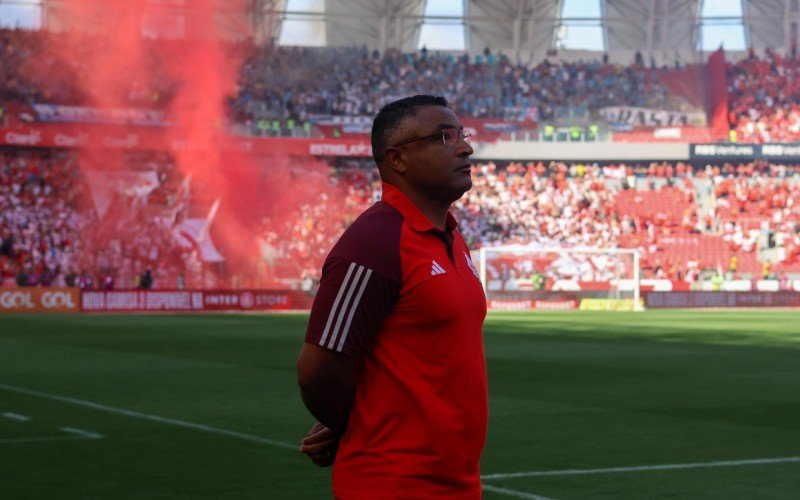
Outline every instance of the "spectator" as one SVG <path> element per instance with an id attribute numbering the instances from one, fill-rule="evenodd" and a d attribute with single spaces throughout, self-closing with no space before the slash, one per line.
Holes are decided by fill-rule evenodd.
<path id="1" fill-rule="evenodd" d="M 154 283 L 153 276 L 151 270 L 147 269 L 142 275 L 139 281 L 139 288 L 146 290 L 152 289 Z"/>

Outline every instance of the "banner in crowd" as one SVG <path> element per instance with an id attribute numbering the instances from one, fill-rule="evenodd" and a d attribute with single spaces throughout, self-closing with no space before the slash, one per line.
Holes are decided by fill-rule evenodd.
<path id="1" fill-rule="evenodd" d="M 187 138 L 170 137 L 161 129 L 142 127 L 121 127 L 117 128 L 95 125 L 53 124 L 31 124 L 23 127 L 10 127 L 0 128 L 0 146 L 34 147 L 43 148 L 78 148 L 167 151 L 203 150 L 209 145 L 194 143 Z M 233 137 L 222 134 L 212 142 L 222 144 L 223 149 L 257 155 L 284 155 L 305 157 L 314 156 L 330 156 L 371 157 L 371 146 L 368 137 L 362 138 L 323 139 L 311 138 L 258 138 Z"/>
<path id="2" fill-rule="evenodd" d="M 778 143 L 754 144 L 739 144 L 714 143 L 710 144 L 690 144 L 690 159 L 717 161 L 730 160 L 750 161 L 760 159 L 771 161 L 800 161 L 800 144 Z"/>
<path id="3" fill-rule="evenodd" d="M 106 171 L 86 169 L 83 171 L 88 183 L 93 203 L 98 215 L 101 219 L 108 209 L 114 198 L 115 193 L 125 192 L 139 199 L 145 199 L 155 189 L 159 186 L 158 175 L 154 172 Z"/>
<path id="4" fill-rule="evenodd" d="M 721 47 L 709 56 L 706 65 L 706 74 L 708 97 L 708 115 L 710 118 L 710 127 L 715 137 L 727 137 L 729 132 L 729 124 L 728 120 L 729 106 L 728 78 L 726 73 L 725 50 Z"/>
<path id="5" fill-rule="evenodd" d="M 81 310 L 85 312 L 191 312 L 214 311 L 272 311 L 302 309 L 309 309 L 313 298 L 304 292 L 288 290 L 121 290 L 117 291 L 82 291 Z"/>
<path id="6" fill-rule="evenodd" d="M 343 133 L 352 134 L 370 134 L 372 125 L 373 117 L 369 116 L 357 116 L 325 115 L 317 114 L 310 116 L 309 120 L 315 125 L 324 127 L 337 128 Z"/>
<path id="7" fill-rule="evenodd" d="M 689 126 L 706 127 L 706 114 L 702 111 L 694 111 L 690 112 L 659 110 L 646 108 L 626 106 L 614 106 L 600 109 L 601 116 L 609 122 L 617 124 L 622 124 L 632 126 L 664 127 L 681 126 Z"/>
<path id="8" fill-rule="evenodd" d="M 157 110 L 137 109 L 105 109 L 89 107 L 42 104 L 34 104 L 33 109 L 36 114 L 36 120 L 44 122 L 73 123 L 115 125 L 160 126 L 168 126 L 165 112 Z"/>
<path id="9" fill-rule="evenodd" d="M 16 288 L 12 289 L 0 289 L 0 313 L 9 312 L 27 312 L 32 313 L 55 312 L 76 312 L 80 310 L 80 293 L 77 289 L 61 288 Z"/>
<path id="10" fill-rule="evenodd" d="M 466 132 L 472 135 L 474 140 L 482 142 L 492 142 L 498 140 L 504 134 L 537 130 L 537 124 L 535 120 L 527 119 L 516 121 L 512 120 L 477 118 L 462 117 L 460 120 Z M 373 117 L 360 116 L 350 117 L 323 115 L 315 115 L 311 119 L 326 137 L 334 137 L 334 128 L 345 138 L 363 136 L 368 136 L 371 132 Z"/>
<path id="11" fill-rule="evenodd" d="M 683 126 L 667 127 L 629 127 L 628 131 L 614 131 L 611 140 L 616 143 L 623 142 L 666 142 L 699 143 L 708 142 L 713 141 L 711 131 L 708 127 Z"/>

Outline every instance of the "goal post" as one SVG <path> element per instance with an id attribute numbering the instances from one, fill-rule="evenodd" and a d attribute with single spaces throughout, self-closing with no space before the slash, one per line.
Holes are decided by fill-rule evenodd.
<path id="1" fill-rule="evenodd" d="M 639 252 L 633 249 L 581 247 L 576 248 L 545 247 L 530 245 L 513 244 L 495 247 L 482 247 L 479 251 L 479 273 L 490 307 L 496 309 L 562 309 L 643 311 Z"/>

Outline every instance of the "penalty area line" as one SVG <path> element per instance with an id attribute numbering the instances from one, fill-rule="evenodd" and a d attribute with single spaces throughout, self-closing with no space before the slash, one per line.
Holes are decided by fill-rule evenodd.
<path id="1" fill-rule="evenodd" d="M 62 427 L 58 430 L 68 433 L 77 435 L 82 437 L 86 439 L 102 439 L 105 437 L 101 434 L 90 431 L 85 430 L 71 427 Z"/>
<path id="2" fill-rule="evenodd" d="M 29 421 L 32 419 L 31 418 L 27 416 L 9 412 L 6 412 L 1 415 L 2 417 L 18 421 L 25 422 Z"/>
<path id="3" fill-rule="evenodd" d="M 12 392 L 70 404 L 105 412 L 149 421 L 231 437 L 251 442 L 292 450 L 298 450 L 299 445 L 286 442 L 257 436 L 202 424 L 129 410 L 64 396 L 57 395 L 5 384 L 0 384 L 0 389 Z"/>
<path id="4" fill-rule="evenodd" d="M 676 464 L 668 464 L 622 467 L 587 469 L 574 469 L 504 473 L 489 474 L 481 476 L 483 480 L 518 478 L 527 477 L 542 477 L 603 474 L 637 472 L 679 470 L 705 468 L 732 467 L 754 465 L 765 465 L 785 463 L 800 462 L 800 455 L 791 457 L 784 457 L 738 460 Z"/>
<path id="5" fill-rule="evenodd" d="M 510 489 L 497 487 L 489 485 L 483 484 L 482 486 L 483 490 L 504 495 L 513 497 L 526 499 L 531 500 L 554 500 L 554 499 L 524 492 Z"/>

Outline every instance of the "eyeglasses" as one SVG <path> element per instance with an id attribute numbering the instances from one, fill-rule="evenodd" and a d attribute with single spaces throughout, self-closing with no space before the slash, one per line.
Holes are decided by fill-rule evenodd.
<path id="1" fill-rule="evenodd" d="M 444 128 L 436 133 L 402 142 L 394 145 L 391 147 L 396 147 L 408 144 L 414 142 L 441 136 L 442 143 L 447 146 L 453 146 L 457 144 L 460 139 L 469 142 L 472 135 L 463 131 L 461 131 L 455 128 Z"/>

